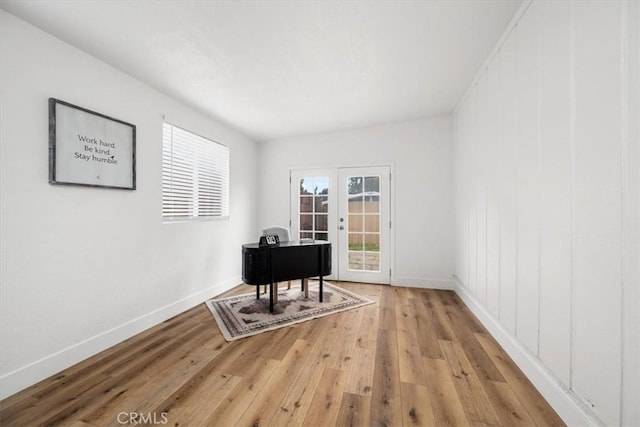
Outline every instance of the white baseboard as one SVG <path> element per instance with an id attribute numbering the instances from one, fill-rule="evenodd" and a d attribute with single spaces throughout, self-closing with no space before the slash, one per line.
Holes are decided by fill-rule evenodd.
<path id="1" fill-rule="evenodd" d="M 519 340 L 508 332 L 485 308 L 477 302 L 473 295 L 456 279 L 455 284 L 455 291 L 467 306 L 508 354 L 567 425 L 572 426 L 601 426 L 605 425 L 572 390 L 558 380 L 535 355 L 530 352 Z"/>
<path id="2" fill-rule="evenodd" d="M 392 286 L 404 286 L 409 287 L 431 289 L 450 290 L 454 289 L 454 280 L 434 279 L 426 279 L 397 276 L 393 278 Z"/>
<path id="3" fill-rule="evenodd" d="M 210 298 L 228 290 L 242 282 L 239 276 L 220 283 L 139 317 L 131 320 L 114 328 L 75 344 L 43 358 L 0 376 L 0 401 L 30 386 L 94 355 L 139 333 L 195 306 Z"/>

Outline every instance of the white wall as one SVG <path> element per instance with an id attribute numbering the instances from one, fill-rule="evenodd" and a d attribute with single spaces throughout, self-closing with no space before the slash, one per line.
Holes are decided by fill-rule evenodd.
<path id="1" fill-rule="evenodd" d="M 639 425 L 639 364 L 638 203 L 638 105 L 639 7 L 637 2 L 604 1 L 600 2 L 535 1 L 525 4 L 456 110 L 454 117 L 455 235 L 455 274 L 459 281 L 458 291 L 491 330 L 570 425 L 585 421 L 615 425 Z"/>
<path id="2" fill-rule="evenodd" d="M 157 323 L 241 282 L 240 244 L 253 239 L 257 225 L 255 213 L 257 150 L 255 143 L 103 63 L 0 10 L 0 103 L 1 218 L 0 377 L 2 398 Z M 54 97 L 137 125 L 137 190 L 131 191 L 48 185 L 48 115 L 47 98 Z M 231 147 L 231 220 L 165 224 L 161 220 L 161 150 L 163 114 L 171 122 Z"/>
<path id="3" fill-rule="evenodd" d="M 393 213 L 395 255 L 393 261 L 392 284 L 444 288 L 451 288 L 453 261 L 451 236 L 453 231 L 452 208 L 452 140 L 451 117 L 447 116 L 375 126 L 365 128 L 268 142 L 260 144 L 259 201 L 259 226 L 263 227 L 275 224 L 289 224 L 289 172 L 290 168 L 345 166 L 393 165 L 392 187 L 395 209 Z"/>

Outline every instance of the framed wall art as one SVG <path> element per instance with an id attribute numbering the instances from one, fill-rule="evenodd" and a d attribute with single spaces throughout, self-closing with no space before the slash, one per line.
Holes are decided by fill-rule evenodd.
<path id="1" fill-rule="evenodd" d="M 132 124 L 50 97 L 49 104 L 49 184 L 76 185 L 120 189 L 136 190 L 136 126 Z"/>

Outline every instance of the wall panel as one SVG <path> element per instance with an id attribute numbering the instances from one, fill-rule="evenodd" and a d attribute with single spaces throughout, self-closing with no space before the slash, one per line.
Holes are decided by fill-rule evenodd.
<path id="1" fill-rule="evenodd" d="M 539 66 L 537 37 L 538 29 L 538 16 L 535 10 L 530 9 L 518 26 L 517 83 L 516 87 L 518 119 L 517 146 L 518 154 L 517 191 L 517 320 L 516 335 L 533 353 L 538 354 L 538 301 L 539 279 L 539 202 L 540 198 L 539 175 Z"/>
<path id="2" fill-rule="evenodd" d="M 469 151 L 468 147 L 469 135 L 469 125 L 468 106 L 466 103 L 462 110 L 456 114 L 454 118 L 455 122 L 454 127 L 456 134 L 454 138 L 454 156 L 457 160 L 454 164 L 454 173 L 455 197 L 456 233 L 457 243 L 455 259 L 455 274 L 461 281 L 468 284 L 469 274 L 468 270 L 469 258 L 469 229 L 468 225 L 469 217 L 468 191 L 469 173 Z"/>
<path id="3" fill-rule="evenodd" d="M 477 160 L 477 102 L 477 92 L 476 87 L 473 87 L 468 98 L 468 122 L 469 126 L 468 130 L 469 134 L 468 148 L 469 172 L 468 192 L 469 198 L 469 214 L 468 218 L 469 236 L 469 282 L 467 287 L 473 295 L 477 295 L 477 235 L 477 186 L 478 188 L 477 171 L 478 167 Z"/>
<path id="4" fill-rule="evenodd" d="M 488 80 L 486 72 L 478 81 L 477 90 L 477 185 L 476 202 L 477 210 L 476 212 L 477 218 L 477 286 L 476 295 L 483 305 L 486 305 L 487 285 L 487 182 L 489 151 L 488 148 L 489 141 Z"/>
<path id="5" fill-rule="evenodd" d="M 498 177 L 498 166 L 501 160 L 498 148 L 498 123 L 500 95 L 499 76 L 500 78 L 499 56 L 496 56 L 487 69 L 488 82 L 486 149 L 485 163 L 486 169 L 486 282 L 487 307 L 492 315 L 498 317 L 500 297 L 499 292 L 499 275 L 500 271 L 499 258 L 500 228 L 499 218 L 500 210 L 500 197 Z"/>
<path id="6" fill-rule="evenodd" d="M 573 297 L 573 321 L 572 388 L 592 405 L 594 411 L 612 424 L 619 424 L 620 417 L 621 305 L 621 134 L 620 4 L 616 2 L 576 2 L 575 7 L 575 206 L 575 253 Z"/>
<path id="7" fill-rule="evenodd" d="M 539 39 L 540 51 L 545 53 L 540 57 L 540 252 L 540 357 L 564 383 L 569 384 L 570 364 L 571 267 L 572 253 L 571 238 L 572 216 L 572 146 L 570 124 L 570 91 L 570 8 L 567 2 L 545 2 L 534 5 L 540 13 Z"/>
<path id="8" fill-rule="evenodd" d="M 500 117 L 499 160 L 498 164 L 500 192 L 500 261 L 500 309 L 499 318 L 502 324 L 510 333 L 515 335 L 516 319 L 516 295 L 517 273 L 516 266 L 517 242 L 516 238 L 517 226 L 516 210 L 517 180 L 517 104 L 516 91 L 517 67 L 516 63 L 517 29 L 516 27 L 506 40 L 500 51 Z"/>
<path id="9" fill-rule="evenodd" d="M 627 20 L 622 29 L 626 59 L 629 65 L 623 84 L 626 84 L 628 114 L 623 115 L 623 126 L 628 129 L 623 142 L 623 169 L 625 179 L 623 183 L 623 231 L 623 271 L 624 271 L 622 296 L 623 306 L 623 334 L 622 415 L 621 424 L 626 425 L 640 424 L 640 375 L 636 375 L 640 370 L 640 162 L 640 2 L 631 2 L 623 6 L 622 13 Z"/>

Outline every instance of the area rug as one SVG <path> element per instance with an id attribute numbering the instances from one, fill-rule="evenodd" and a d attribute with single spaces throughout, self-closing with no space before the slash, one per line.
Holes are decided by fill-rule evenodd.
<path id="1" fill-rule="evenodd" d="M 231 341 L 268 331 L 289 326 L 313 319 L 374 303 L 373 301 L 323 281 L 323 302 L 319 303 L 319 286 L 317 281 L 309 281 L 309 298 L 305 297 L 299 286 L 292 283 L 291 289 L 280 289 L 278 293 L 278 302 L 275 306 L 273 315 L 269 311 L 269 294 L 261 294 L 261 298 L 257 301 L 255 291 L 251 293 L 218 299 L 212 299 L 205 302 L 207 306 L 213 315 L 225 339 Z"/>

